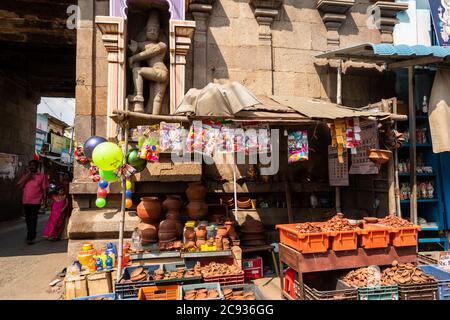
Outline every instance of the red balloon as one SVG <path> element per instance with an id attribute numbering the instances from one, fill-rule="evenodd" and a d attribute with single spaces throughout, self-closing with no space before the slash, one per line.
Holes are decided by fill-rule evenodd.
<path id="1" fill-rule="evenodd" d="M 108 193 L 106 189 L 99 188 L 97 193 L 97 197 L 104 198 L 106 197 Z"/>

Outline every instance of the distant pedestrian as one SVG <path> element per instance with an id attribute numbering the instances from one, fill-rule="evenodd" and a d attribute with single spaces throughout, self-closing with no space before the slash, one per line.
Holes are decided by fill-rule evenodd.
<path id="1" fill-rule="evenodd" d="M 39 164 L 38 160 L 31 160 L 29 164 L 28 170 L 24 173 L 17 183 L 18 186 L 23 189 L 23 197 L 22 202 L 24 207 L 27 230 L 27 243 L 31 245 L 36 237 L 37 222 L 39 209 L 44 202 L 45 203 L 46 194 L 48 186 L 48 182 L 46 176 L 42 173 L 38 172 Z"/>
<path id="2" fill-rule="evenodd" d="M 51 214 L 46 225 L 44 230 L 43 237 L 45 237 L 49 240 L 55 240 L 59 239 L 62 231 L 63 231 L 66 214 L 66 212 L 68 205 L 68 200 L 63 186 L 59 186 L 57 189 L 57 193 L 52 196 Z"/>

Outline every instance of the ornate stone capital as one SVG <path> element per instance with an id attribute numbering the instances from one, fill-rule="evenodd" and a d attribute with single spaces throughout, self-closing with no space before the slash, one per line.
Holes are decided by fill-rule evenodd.
<path id="1" fill-rule="evenodd" d="M 384 1 L 377 1 L 372 7 L 373 11 L 372 13 L 374 17 L 374 22 L 380 30 L 381 34 L 381 43 L 393 43 L 393 30 L 398 21 L 396 17 L 397 13 L 404 11 L 408 9 L 408 3 L 399 3 Z"/>
<path id="2" fill-rule="evenodd" d="M 260 25 L 268 26 L 270 27 L 274 19 L 278 16 L 280 7 L 283 3 L 283 0 L 250 0 L 250 4 L 254 9 L 254 14 L 256 19 Z"/>
<path id="3" fill-rule="evenodd" d="M 343 22 L 345 21 L 347 12 L 354 4 L 356 0 L 317 0 L 317 8 L 322 15 L 322 19 L 326 27 L 327 31 L 327 43 L 330 48 L 339 47 L 340 42 L 339 39 L 339 30 Z"/>
<path id="4" fill-rule="evenodd" d="M 118 17 L 96 16 L 95 22 L 98 27 L 102 33 L 102 40 L 105 47 L 108 53 L 108 61 L 113 62 L 124 63 L 124 20 Z"/>

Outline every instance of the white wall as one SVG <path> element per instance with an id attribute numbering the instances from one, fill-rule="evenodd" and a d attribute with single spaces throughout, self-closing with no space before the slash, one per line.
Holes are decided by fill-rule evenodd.
<path id="1" fill-rule="evenodd" d="M 400 21 L 396 26 L 394 30 L 394 44 L 402 44 L 415 45 L 419 44 L 429 46 L 431 45 L 431 19 L 428 0 L 395 0 L 399 3 L 408 3 L 409 7 L 406 12 L 399 13 L 397 17 Z"/>

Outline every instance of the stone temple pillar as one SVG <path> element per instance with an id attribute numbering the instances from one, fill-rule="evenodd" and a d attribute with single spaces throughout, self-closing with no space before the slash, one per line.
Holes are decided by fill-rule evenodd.
<path id="1" fill-rule="evenodd" d="M 284 0 L 250 0 L 250 4 L 253 8 L 255 17 L 259 25 L 259 42 L 257 50 L 257 69 L 263 71 L 269 71 L 272 75 L 271 77 L 266 79 L 270 84 L 271 92 L 266 92 L 267 95 L 274 94 L 273 89 L 274 87 L 273 82 L 273 64 L 272 31 L 271 27 L 274 20 L 279 15 L 279 10 Z"/>
<path id="2" fill-rule="evenodd" d="M 208 81 L 207 74 L 207 33 L 210 14 L 211 14 L 215 0 L 195 0 L 189 5 L 189 9 L 196 23 L 196 28 L 194 36 L 193 51 L 193 68 L 195 71 L 193 77 L 193 87 L 200 89 L 207 85 Z"/>

